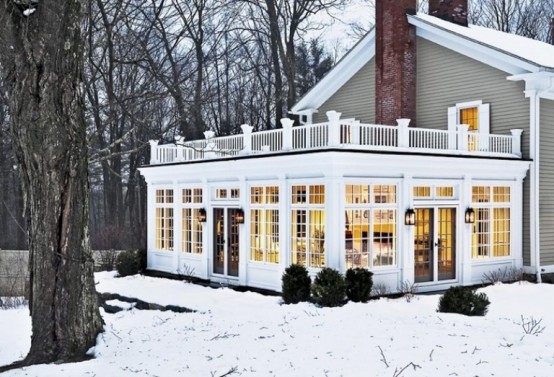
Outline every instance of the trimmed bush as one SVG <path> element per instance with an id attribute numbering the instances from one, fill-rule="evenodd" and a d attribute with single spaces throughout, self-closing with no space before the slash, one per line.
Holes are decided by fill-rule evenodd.
<path id="1" fill-rule="evenodd" d="M 311 288 L 313 301 L 320 306 L 329 307 L 334 307 L 343 305 L 345 300 L 346 292 L 346 281 L 340 272 L 331 268 L 323 268 L 316 276 Z"/>
<path id="2" fill-rule="evenodd" d="M 309 301 L 310 297 L 310 290 L 311 280 L 305 267 L 297 264 L 294 264 L 286 268 L 282 278 L 282 296 L 285 304 L 294 304 L 303 301 Z"/>
<path id="3" fill-rule="evenodd" d="M 117 271 L 121 277 L 138 274 L 141 266 L 140 262 L 140 258 L 137 252 L 128 250 L 130 251 L 125 251 L 118 254 L 116 262 L 116 267 Z"/>
<path id="4" fill-rule="evenodd" d="M 362 268 L 349 268 L 346 273 L 345 279 L 346 283 L 346 295 L 349 300 L 355 302 L 367 302 L 370 298 L 373 283 L 372 279 L 373 273 L 366 269 Z"/>
<path id="5" fill-rule="evenodd" d="M 147 270 L 147 250 L 145 249 L 138 249 L 137 251 L 139 260 L 140 262 L 140 272 L 143 273 Z"/>
<path id="6" fill-rule="evenodd" d="M 457 286 L 449 288 L 439 300 L 439 304 L 438 311 L 446 313 L 456 313 L 471 316 L 484 316 L 487 312 L 490 302 L 486 294 L 482 293 L 477 294 L 471 289 Z"/>

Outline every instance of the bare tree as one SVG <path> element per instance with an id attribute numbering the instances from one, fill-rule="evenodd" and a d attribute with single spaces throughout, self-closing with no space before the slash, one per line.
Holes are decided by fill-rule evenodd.
<path id="1" fill-rule="evenodd" d="M 9 94 L 10 133 L 12 137 L 19 166 L 29 222 L 30 276 L 30 308 L 32 319 L 31 351 L 19 365 L 82 360 L 102 329 L 102 325 L 93 279 L 93 263 L 88 234 L 88 182 L 87 143 L 82 84 L 83 58 L 83 41 L 81 31 L 85 2 L 53 0 L 31 1 L 2 0 L 0 11 L 0 60 L 1 73 Z"/>

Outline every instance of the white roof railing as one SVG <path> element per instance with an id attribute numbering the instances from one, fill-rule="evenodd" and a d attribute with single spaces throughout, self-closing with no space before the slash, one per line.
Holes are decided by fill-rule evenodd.
<path id="1" fill-rule="evenodd" d="M 215 138 L 214 131 L 205 131 L 205 140 L 184 142 L 182 137 L 176 138 L 175 144 L 158 145 L 158 141 L 151 140 L 151 165 L 185 162 L 190 161 L 269 153 L 336 148 L 362 150 L 381 150 L 403 152 L 417 152 L 435 154 L 474 155 L 497 157 L 512 157 L 521 158 L 521 129 L 512 129 L 510 135 L 496 135 L 470 132 L 467 125 L 459 125 L 455 131 L 409 127 L 410 119 L 397 119 L 397 126 L 369 124 L 363 124 L 353 119 L 340 119 L 340 113 L 330 110 L 327 114 L 329 121 L 324 123 L 310 124 L 293 127 L 293 120 L 286 118 L 281 120 L 282 128 L 268 131 L 252 132 L 252 127 L 248 125 L 241 125 L 242 134 Z"/>

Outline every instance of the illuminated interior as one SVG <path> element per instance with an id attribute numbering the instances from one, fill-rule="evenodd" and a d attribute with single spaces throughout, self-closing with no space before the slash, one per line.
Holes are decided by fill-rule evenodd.
<path id="1" fill-rule="evenodd" d="M 301 264 L 308 267 L 325 267 L 325 261 L 325 186 L 323 185 L 292 185 L 291 201 L 292 205 L 291 218 L 291 239 L 292 253 L 291 258 L 293 264 Z"/>

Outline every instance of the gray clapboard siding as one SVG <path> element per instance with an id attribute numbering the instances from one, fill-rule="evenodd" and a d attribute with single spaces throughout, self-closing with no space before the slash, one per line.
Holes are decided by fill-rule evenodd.
<path id="1" fill-rule="evenodd" d="M 490 104 L 490 133 L 510 135 L 510 130 L 519 128 L 524 130 L 522 137 L 522 152 L 524 159 L 529 157 L 529 128 L 530 118 L 529 101 L 524 94 L 524 83 L 507 81 L 509 74 L 445 48 L 422 38 L 417 39 L 417 126 L 425 128 L 447 129 L 447 108 L 454 106 L 458 103 L 480 100 Z M 524 265 L 530 265 L 529 196 L 529 175 L 527 175 L 523 188 L 523 253 Z"/>
<path id="2" fill-rule="evenodd" d="M 542 99 L 540 105 L 541 116 L 540 119 L 541 124 L 540 133 L 540 159 L 539 164 L 540 174 L 539 194 L 540 217 L 540 237 L 541 265 L 545 266 L 550 265 L 554 265 L 554 101 Z"/>
<path id="3" fill-rule="evenodd" d="M 417 127 L 440 129 L 447 129 L 447 108 L 454 106 L 458 103 L 480 100 L 490 104 L 491 117 L 490 122 L 492 134 L 510 134 L 510 129 L 520 128 L 524 130 L 522 137 L 522 148 L 524 157 L 528 157 L 529 147 L 529 100 L 524 97 L 524 83 L 507 81 L 508 74 L 431 42 L 421 38 L 417 38 Z"/>
<path id="4" fill-rule="evenodd" d="M 327 121 L 326 111 L 334 110 L 342 113 L 341 118 L 355 118 L 363 123 L 374 123 L 375 119 L 375 63 L 373 58 L 365 65 L 345 84 L 334 94 L 318 109 L 318 113 L 314 114 L 314 122 L 318 123 Z"/>

